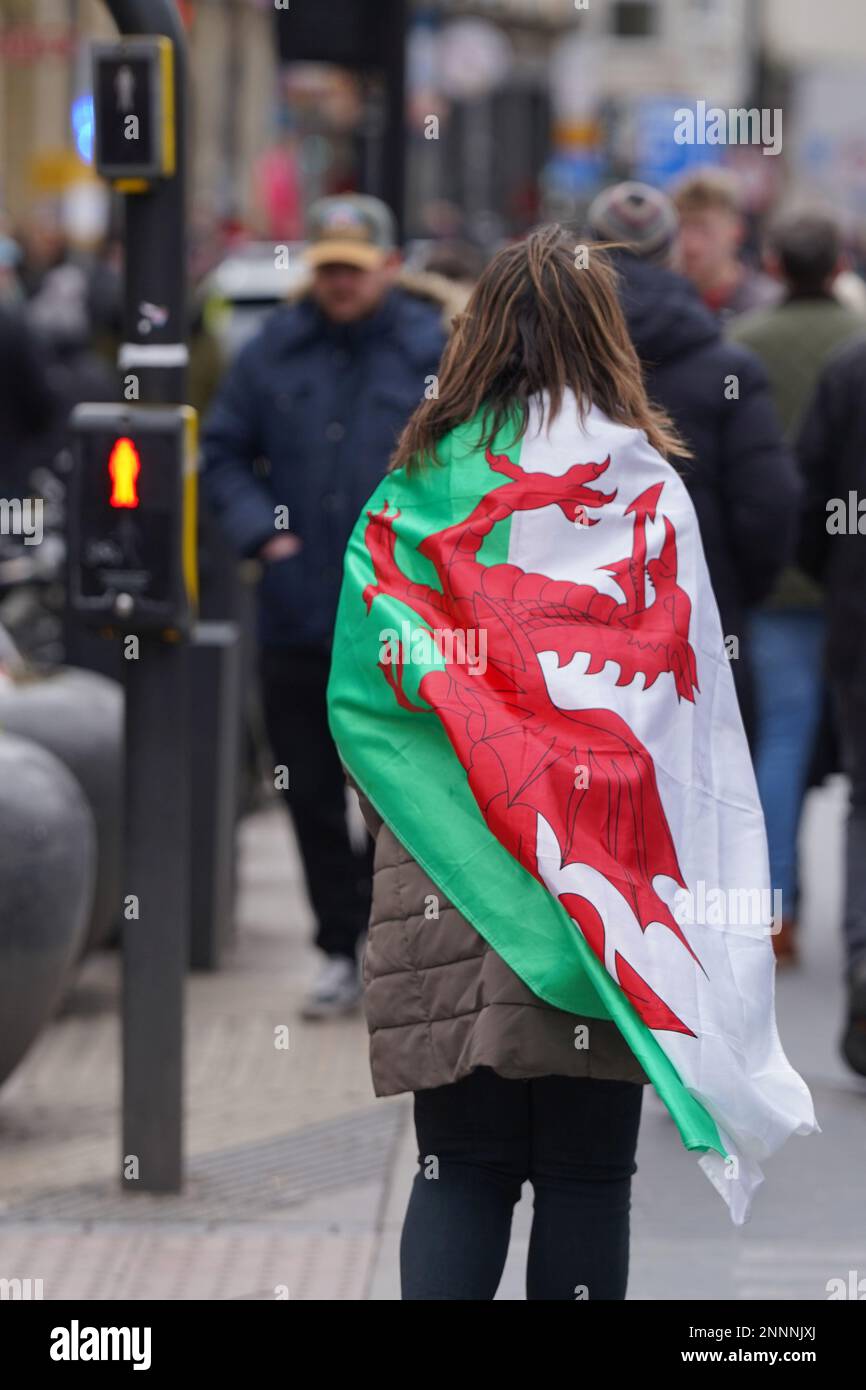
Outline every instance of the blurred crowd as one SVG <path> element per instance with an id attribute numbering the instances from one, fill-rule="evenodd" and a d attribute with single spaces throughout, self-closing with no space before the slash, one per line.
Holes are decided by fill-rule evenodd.
<path id="1" fill-rule="evenodd" d="M 805 792 L 833 771 L 844 769 L 852 780 L 845 919 L 849 1004 L 843 1048 L 851 1066 L 866 1075 L 866 658 L 866 576 L 857 521 L 829 545 L 828 499 L 858 492 L 866 457 L 866 287 L 841 220 L 825 206 L 783 207 L 755 226 L 733 175 L 715 166 L 691 171 L 670 193 L 633 181 L 605 187 L 573 225 L 575 244 L 609 243 L 619 273 L 622 303 L 652 398 L 668 411 L 693 454 L 683 473 L 696 508 L 767 820 L 773 886 L 781 890 L 782 912 L 774 943 L 780 963 L 794 964 L 798 955 L 798 829 Z M 203 460 L 206 498 L 238 553 L 263 562 L 260 611 L 261 673 L 271 743 L 295 769 L 286 799 L 297 829 L 326 966 L 309 1003 L 312 1012 L 327 1015 L 358 1004 L 355 953 L 369 910 L 369 852 L 345 826 L 342 781 L 325 719 L 325 685 L 343 549 L 360 506 L 387 465 L 394 442 L 434 372 L 448 332 L 493 248 L 468 238 L 457 209 L 427 217 L 429 237 L 400 249 L 391 212 L 376 200 L 347 194 L 324 199 L 308 212 L 308 248 L 292 248 L 290 282 L 274 270 L 274 249 L 238 229 L 193 228 L 190 401 L 205 417 Z M 121 333 L 122 247 L 116 236 L 85 255 L 69 245 L 54 225 L 37 221 L 0 234 L 0 427 L 5 495 L 49 494 L 48 475 L 62 487 L 68 413 L 78 401 L 119 398 L 115 356 Z M 290 476 L 296 491 L 290 535 L 273 536 L 272 504 Z M 6 586 L 3 564 L 14 538 L 0 536 L 0 621 Z M 232 265 L 256 292 L 231 298 Z M 261 455 L 270 458 L 267 475 L 255 471 Z"/>
<path id="2" fill-rule="evenodd" d="M 842 1051 L 853 1068 L 866 1073 L 866 905 L 860 871 L 862 734 L 840 686 L 840 663 L 826 665 L 825 584 L 856 592 L 860 545 L 843 579 L 833 578 L 840 550 L 813 546 L 814 533 L 826 534 L 825 499 L 832 451 L 823 432 L 813 448 L 809 489 L 801 441 L 826 376 L 837 381 L 836 353 L 866 333 L 866 286 L 855 270 L 840 221 L 825 207 L 782 208 L 756 235 L 743 210 L 739 186 L 727 170 L 693 170 L 670 194 L 632 181 L 605 188 L 573 227 L 576 253 L 598 241 L 612 247 L 628 327 L 641 360 L 650 396 L 667 411 L 693 453 L 683 473 L 695 506 L 767 820 L 772 882 L 781 898 L 773 941 L 781 965 L 798 961 L 798 826 L 807 788 L 843 766 L 854 782 L 845 923 L 848 999 Z M 204 490 L 238 552 L 264 562 L 260 607 L 261 674 L 272 749 L 294 772 L 285 796 L 300 840 L 325 966 L 307 1004 L 311 1015 L 328 1015 L 356 1005 L 359 990 L 354 957 L 369 911 L 369 847 L 353 845 L 344 821 L 342 776 L 325 718 L 325 692 L 343 549 L 360 508 L 386 466 L 394 441 L 418 399 L 419 383 L 435 380 L 435 363 L 452 315 L 466 298 L 484 260 L 484 249 L 459 238 L 460 224 L 448 223 L 449 238 L 427 242 L 401 264 L 387 208 L 348 195 L 325 200 L 311 211 L 306 281 L 293 303 L 250 340 L 230 372 L 204 427 Z M 273 536 L 272 503 L 292 497 L 292 535 Z M 265 480 L 251 470 L 257 453 L 270 459 Z"/>

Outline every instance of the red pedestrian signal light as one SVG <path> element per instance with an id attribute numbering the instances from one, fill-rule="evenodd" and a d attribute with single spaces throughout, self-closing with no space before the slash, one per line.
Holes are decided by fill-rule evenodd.
<path id="1" fill-rule="evenodd" d="M 75 407 L 71 419 L 74 447 L 67 499 L 70 609 L 79 617 L 98 626 L 122 624 L 122 632 L 187 632 L 194 621 L 197 603 L 196 414 L 189 406 L 86 404 Z"/>
<path id="2" fill-rule="evenodd" d="M 127 437 L 121 437 L 116 440 L 109 457 L 108 468 L 112 486 L 110 505 L 115 508 L 136 508 L 140 505 L 137 489 L 137 480 L 140 470 L 140 459 L 135 444 Z"/>

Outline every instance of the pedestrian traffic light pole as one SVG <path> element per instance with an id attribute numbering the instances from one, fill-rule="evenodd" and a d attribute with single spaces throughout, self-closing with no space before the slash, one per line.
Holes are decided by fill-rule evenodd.
<path id="1" fill-rule="evenodd" d="M 122 1137 L 123 1185 L 126 1191 L 179 1191 L 183 1181 L 183 1010 L 189 914 L 189 744 L 186 652 L 177 633 L 154 632 L 141 635 L 137 658 L 126 661 L 126 747 L 125 904 L 123 928 L 123 1104 Z M 181 404 L 185 401 L 188 356 L 186 298 L 186 130 L 187 62 L 185 35 L 174 0 L 106 0 L 121 35 L 162 36 L 171 42 L 161 74 L 167 83 L 161 111 L 150 113 L 164 127 L 148 134 L 173 171 L 136 189 L 135 180 L 116 184 L 126 195 L 123 340 L 118 359 L 126 399 L 148 404 Z M 131 58 L 115 88 L 120 114 L 134 103 L 130 83 L 139 69 Z"/>
<path id="2" fill-rule="evenodd" d="M 129 192 L 126 203 L 123 342 L 119 362 L 120 368 L 140 377 L 142 402 L 182 403 L 186 397 L 187 337 L 186 302 L 186 113 L 188 80 L 186 38 L 174 0 L 105 0 L 121 34 L 165 36 L 172 44 L 173 84 L 165 114 L 174 127 L 169 133 L 173 146 L 173 176 L 154 180 L 147 192 Z"/>

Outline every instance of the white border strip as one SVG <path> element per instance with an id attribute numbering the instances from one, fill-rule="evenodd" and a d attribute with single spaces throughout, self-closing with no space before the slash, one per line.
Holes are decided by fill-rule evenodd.
<path id="1" fill-rule="evenodd" d="M 123 343 L 118 350 L 118 365 L 121 369 L 141 366 L 170 368 L 187 366 L 189 359 L 189 350 L 185 343 L 147 344 Z"/>

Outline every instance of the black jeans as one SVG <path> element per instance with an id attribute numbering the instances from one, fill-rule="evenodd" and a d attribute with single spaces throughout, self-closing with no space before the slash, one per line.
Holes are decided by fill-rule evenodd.
<path id="1" fill-rule="evenodd" d="M 624 1300 L 628 1274 L 631 1177 L 634 1173 L 643 1087 L 637 1083 L 552 1076 L 529 1080 L 507 1080 L 488 1068 L 479 1068 L 457 1083 L 415 1093 L 414 1110 L 420 1156 L 400 1243 L 403 1300 L 492 1300 L 497 1290 L 508 1250 L 513 1209 L 525 1180 L 534 1186 L 534 1209 L 526 1278 L 527 1300 Z"/>
<path id="2" fill-rule="evenodd" d="M 844 770 L 850 781 L 850 799 L 846 829 L 845 896 L 843 927 L 847 969 L 859 967 L 866 958 L 866 694 L 856 683 L 840 684 L 835 689 L 841 751 Z"/>
<path id="3" fill-rule="evenodd" d="M 363 853 L 356 852 L 350 842 L 346 820 L 345 777 L 327 723 L 326 692 L 331 653 L 325 648 L 263 648 L 259 661 L 264 717 L 275 765 L 286 766 L 289 786 L 282 793 L 291 815 L 301 854 L 308 893 L 317 921 L 316 944 L 328 955 L 354 958 L 359 935 L 367 928 L 371 899 L 372 841 L 368 840 Z"/>

